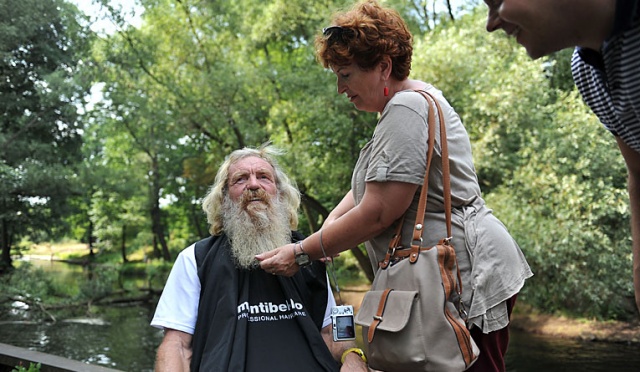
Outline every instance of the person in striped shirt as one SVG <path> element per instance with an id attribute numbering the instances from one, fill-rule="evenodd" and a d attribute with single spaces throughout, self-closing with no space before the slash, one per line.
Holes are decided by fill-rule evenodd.
<path id="1" fill-rule="evenodd" d="M 603 124 L 615 137 L 628 168 L 628 187 L 631 211 L 631 225 L 633 244 L 633 275 L 636 304 L 640 311 L 640 4 L 639 0 L 484 0 L 489 9 L 486 26 L 488 33 L 501 29 L 523 46 L 531 58 L 536 59 L 568 47 L 575 47 L 571 65 L 574 81 L 584 100 Z"/>

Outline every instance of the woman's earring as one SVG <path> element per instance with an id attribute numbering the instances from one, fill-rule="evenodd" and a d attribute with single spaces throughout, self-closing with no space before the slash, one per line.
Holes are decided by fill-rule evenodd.
<path id="1" fill-rule="evenodd" d="M 386 85 L 384 88 L 384 95 L 386 98 L 389 94 L 389 89 Z"/>

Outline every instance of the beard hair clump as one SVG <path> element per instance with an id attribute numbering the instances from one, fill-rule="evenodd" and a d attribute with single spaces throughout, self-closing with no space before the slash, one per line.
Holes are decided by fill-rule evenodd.
<path id="1" fill-rule="evenodd" d="M 243 269 L 251 269 L 255 259 L 255 255 L 268 251 L 291 242 L 291 233 L 287 209 L 278 196 L 270 198 L 265 192 L 257 193 L 246 191 L 238 202 L 232 201 L 229 196 L 225 195 L 223 206 L 224 213 L 223 220 L 223 228 L 230 241 L 231 247 L 231 253 L 237 267 Z M 249 200 L 259 197 L 266 203 L 249 203 Z"/>

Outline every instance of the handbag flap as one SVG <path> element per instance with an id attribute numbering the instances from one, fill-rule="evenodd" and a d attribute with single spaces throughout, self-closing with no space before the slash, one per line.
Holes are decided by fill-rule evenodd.
<path id="1" fill-rule="evenodd" d="M 408 291 L 392 290 L 388 296 L 380 322 L 376 329 L 393 332 L 396 332 L 402 329 L 407 325 L 411 312 L 412 307 L 418 295 L 418 291 Z M 379 307 L 380 301 L 384 291 L 380 290 L 374 290 L 366 293 L 361 304 L 361 306 L 355 318 L 355 323 L 368 328 L 373 322 Z"/>

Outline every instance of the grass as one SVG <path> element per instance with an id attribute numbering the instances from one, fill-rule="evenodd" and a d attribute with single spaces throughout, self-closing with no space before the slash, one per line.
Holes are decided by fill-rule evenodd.
<path id="1" fill-rule="evenodd" d="M 88 255 L 89 252 L 87 244 L 72 242 L 65 242 L 63 243 L 59 243 L 53 244 L 49 243 L 39 244 L 33 244 L 21 251 L 22 255 L 29 256 L 55 257 L 55 258 L 64 260 L 78 258 Z"/>
<path id="2" fill-rule="evenodd" d="M 21 244 L 21 254 L 25 256 L 48 257 L 60 260 L 77 260 L 89 258 L 89 249 L 88 244 L 71 241 L 57 243 Z M 147 255 L 148 249 L 142 248 L 132 252 L 127 252 L 127 260 L 132 262 L 143 261 Z M 100 253 L 101 259 L 98 260 L 101 262 L 121 261 L 121 254 L 119 250 L 112 250 L 112 251 Z M 94 247 L 93 251 L 96 255 L 100 252 L 99 248 Z"/>

